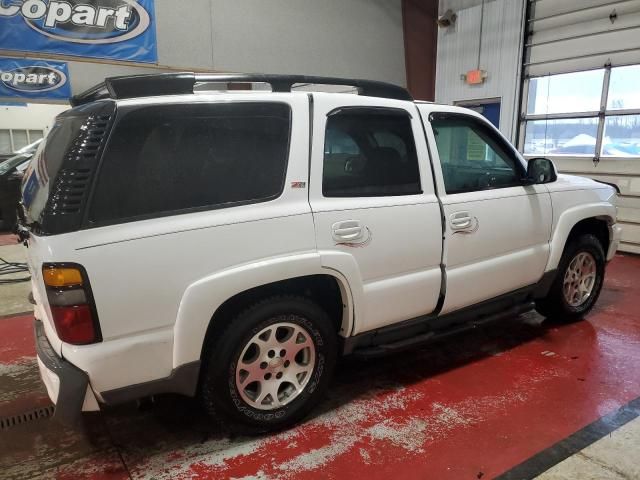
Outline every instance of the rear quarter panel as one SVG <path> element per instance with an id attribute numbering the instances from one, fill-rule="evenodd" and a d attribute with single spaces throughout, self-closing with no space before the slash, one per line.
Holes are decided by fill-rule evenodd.
<path id="1" fill-rule="evenodd" d="M 31 254 L 32 271 L 39 272 L 43 262 L 76 262 L 85 267 L 93 292 L 103 338 L 101 343 L 83 346 L 61 344 L 50 324 L 47 334 L 50 341 L 65 358 L 89 373 L 92 387 L 98 392 L 165 377 L 178 365 L 174 363 L 175 337 L 190 340 L 180 356 L 186 361 L 198 359 L 207 326 L 216 308 L 226 299 L 212 294 L 185 299 L 185 294 L 191 286 L 233 267 L 266 264 L 283 255 L 307 257 L 315 251 L 314 225 L 305 188 L 291 188 L 292 182 L 308 182 L 308 97 L 302 94 L 282 94 L 277 100 L 290 102 L 293 116 L 289 159 L 283 194 L 275 200 L 243 206 L 171 216 L 83 230 L 67 234 L 37 238 L 38 247 Z M 291 272 L 281 268 L 274 273 L 286 278 Z M 178 324 L 179 310 L 191 312 Z M 251 94 L 251 100 L 261 100 L 263 94 Z M 185 302 L 198 302 L 198 308 L 190 308 Z M 242 291 L 244 286 L 237 282 L 232 285 Z"/>

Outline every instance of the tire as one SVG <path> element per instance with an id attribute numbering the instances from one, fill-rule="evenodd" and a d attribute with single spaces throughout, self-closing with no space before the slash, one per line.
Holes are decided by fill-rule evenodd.
<path id="1" fill-rule="evenodd" d="M 332 323 L 325 311 L 307 298 L 296 296 L 274 296 L 255 304 L 235 317 L 222 334 L 204 352 L 209 352 L 203 360 L 203 370 L 200 387 L 201 400 L 207 413 L 232 427 L 243 426 L 245 432 L 255 433 L 278 430 L 291 426 L 306 416 L 327 390 L 337 360 L 337 336 Z"/>
<path id="2" fill-rule="evenodd" d="M 536 310 L 543 315 L 562 322 L 571 322 L 581 319 L 590 312 L 599 297 L 603 283 L 605 271 L 605 258 L 602 245 L 594 235 L 585 234 L 571 240 L 566 247 L 558 267 L 557 275 L 546 297 L 536 302 Z M 589 272 L 592 261 L 594 276 L 591 284 L 586 278 L 581 276 L 583 271 Z M 574 275 L 574 281 L 571 280 L 570 276 Z M 565 286 L 565 280 L 570 283 Z M 572 287 L 580 285 L 577 289 Z M 583 275 L 588 276 L 588 272 Z"/>

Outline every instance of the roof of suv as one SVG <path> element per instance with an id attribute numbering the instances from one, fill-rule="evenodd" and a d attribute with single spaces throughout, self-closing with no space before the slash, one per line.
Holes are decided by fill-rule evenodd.
<path id="1" fill-rule="evenodd" d="M 228 84 L 270 84 L 271 91 L 261 89 L 244 91 L 233 89 L 233 93 L 280 95 L 285 93 L 305 95 L 311 92 L 318 95 L 345 96 L 353 97 L 353 93 L 364 96 L 412 102 L 417 105 L 427 114 L 433 111 L 465 114 L 483 118 L 479 113 L 462 107 L 414 99 L 406 88 L 389 83 L 369 80 L 317 76 L 262 74 L 210 74 L 183 72 L 112 77 L 82 93 L 73 97 L 70 104 L 74 107 L 100 100 L 112 100 L 119 103 L 160 102 L 189 103 L 195 94 L 202 98 L 211 93 L 232 93 L 228 88 Z M 315 91 L 306 87 L 313 84 L 318 85 L 353 87 L 354 91 L 349 93 L 341 92 Z M 224 87 L 219 91 L 209 91 L 200 87 L 210 85 Z"/>
<path id="2" fill-rule="evenodd" d="M 390 83 L 369 80 L 300 75 L 251 74 L 205 74 L 186 72 L 180 73 L 170 73 L 112 77 L 84 92 L 72 98 L 71 104 L 75 106 L 106 98 L 117 99 L 122 99 L 181 94 L 192 94 L 196 85 L 206 84 L 253 83 L 270 84 L 272 92 L 290 92 L 295 84 L 341 85 L 354 87 L 359 95 L 402 100 L 413 101 L 411 94 L 404 88 Z"/>

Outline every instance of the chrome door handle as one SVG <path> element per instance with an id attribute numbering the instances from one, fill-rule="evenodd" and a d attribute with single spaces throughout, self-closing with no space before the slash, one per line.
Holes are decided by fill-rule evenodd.
<path id="1" fill-rule="evenodd" d="M 341 242 L 348 241 L 352 241 L 360 239 L 363 235 L 363 228 L 359 221 L 353 220 L 337 222 L 332 225 L 332 235 L 335 240 Z"/>
<path id="2" fill-rule="evenodd" d="M 468 211 L 460 211 L 462 212 L 457 212 L 450 215 L 450 222 L 452 229 L 457 230 L 465 229 L 470 227 L 472 223 L 472 218 Z"/>
<path id="3" fill-rule="evenodd" d="M 454 232 L 467 233 L 472 233 L 476 231 L 479 227 L 479 223 L 477 218 L 473 217 L 469 212 L 465 211 L 459 211 L 461 212 L 456 212 L 450 215 L 450 224 L 451 228 Z"/>

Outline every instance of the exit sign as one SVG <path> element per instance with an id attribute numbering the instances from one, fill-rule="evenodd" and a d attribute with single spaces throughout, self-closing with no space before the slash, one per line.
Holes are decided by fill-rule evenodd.
<path id="1" fill-rule="evenodd" d="M 478 70 L 471 70 L 467 72 L 467 73 L 463 75 L 464 79 L 467 84 L 472 85 L 482 84 L 487 76 L 487 71 L 476 69 Z"/>

